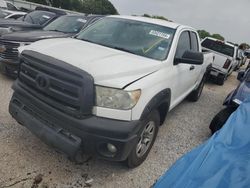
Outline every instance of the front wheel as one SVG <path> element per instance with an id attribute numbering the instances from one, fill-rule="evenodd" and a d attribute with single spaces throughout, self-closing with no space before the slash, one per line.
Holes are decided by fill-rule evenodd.
<path id="1" fill-rule="evenodd" d="M 140 135 L 137 143 L 133 148 L 127 159 L 127 164 L 129 168 L 134 168 L 142 164 L 147 157 L 155 141 L 158 131 L 160 123 L 160 117 L 158 112 L 157 111 L 153 111 L 146 119 L 147 120 L 143 121 L 144 127 Z"/>
<path id="2" fill-rule="evenodd" d="M 227 120 L 230 116 L 236 109 L 236 107 L 227 107 L 223 109 L 215 116 L 210 124 L 209 128 L 210 128 L 212 134 L 213 134 L 217 131 L 221 129 L 226 122 Z"/>

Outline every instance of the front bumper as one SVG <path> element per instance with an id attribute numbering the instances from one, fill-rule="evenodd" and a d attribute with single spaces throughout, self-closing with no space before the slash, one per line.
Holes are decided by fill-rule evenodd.
<path id="1" fill-rule="evenodd" d="M 79 152 L 82 151 L 91 155 L 97 155 L 98 157 L 114 161 L 122 161 L 126 159 L 138 140 L 138 136 L 142 129 L 142 123 L 139 121 L 122 121 L 103 118 L 93 116 L 87 117 L 84 119 L 78 119 L 65 114 L 55 109 L 34 97 L 18 86 L 15 86 L 15 93 L 14 93 L 9 106 L 9 112 L 18 122 L 26 127 L 34 134 L 47 144 L 66 154 L 73 160 Z M 114 145 L 117 150 L 115 154 L 107 150 L 107 143 Z"/>

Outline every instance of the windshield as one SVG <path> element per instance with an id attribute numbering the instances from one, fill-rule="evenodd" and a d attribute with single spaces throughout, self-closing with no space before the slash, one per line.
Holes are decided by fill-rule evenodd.
<path id="1" fill-rule="evenodd" d="M 44 28 L 44 30 L 49 31 L 56 31 L 68 33 L 78 33 L 83 27 L 86 24 L 87 20 L 82 17 L 76 16 L 62 16 L 51 23 Z"/>
<path id="2" fill-rule="evenodd" d="M 163 60 L 167 57 L 175 31 L 174 29 L 158 25 L 137 21 L 127 19 L 113 18 L 107 17 L 97 22 L 80 33 L 77 37 L 78 39 L 87 41 L 101 45 L 120 50 L 146 57 L 158 60 Z"/>
<path id="3" fill-rule="evenodd" d="M 43 11 L 34 11 L 30 13 L 25 16 L 24 21 L 32 24 L 37 24 L 42 25 L 44 24 L 56 16 L 56 14 L 51 12 Z"/>
<path id="4" fill-rule="evenodd" d="M 202 42 L 202 46 L 208 49 L 210 49 L 216 52 L 218 52 L 231 57 L 234 57 L 234 47 L 231 46 L 224 43 L 220 41 L 216 41 L 209 39 L 207 39 Z"/>

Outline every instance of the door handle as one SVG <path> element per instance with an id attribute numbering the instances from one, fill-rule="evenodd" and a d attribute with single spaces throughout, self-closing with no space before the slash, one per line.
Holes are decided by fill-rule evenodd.
<path id="1" fill-rule="evenodd" d="M 195 69 L 195 66 L 193 65 L 191 66 L 190 67 L 190 71 Z"/>

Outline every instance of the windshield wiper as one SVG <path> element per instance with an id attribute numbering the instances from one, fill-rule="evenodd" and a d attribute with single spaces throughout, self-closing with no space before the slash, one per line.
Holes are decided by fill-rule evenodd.
<path id="1" fill-rule="evenodd" d="M 138 55 L 136 53 L 132 51 L 125 48 L 113 46 L 106 46 L 109 47 L 122 51 L 123 51 L 134 54 Z"/>
<path id="2" fill-rule="evenodd" d="M 56 29 L 49 29 L 51 30 L 47 30 L 49 31 L 62 32 L 64 32 Z"/>
<path id="3" fill-rule="evenodd" d="M 76 37 L 78 36 L 74 37 L 76 39 L 88 42 L 93 43 L 95 43 L 93 41 L 86 39 L 78 38 Z"/>
<path id="4" fill-rule="evenodd" d="M 106 45 L 102 43 L 97 43 L 87 39 L 77 38 L 76 36 L 76 40 L 77 39 L 88 42 L 96 44 L 110 48 L 111 48 L 122 51 L 137 55 L 138 55 L 138 54 L 132 51 L 125 48 L 114 46 L 110 45 Z"/>

